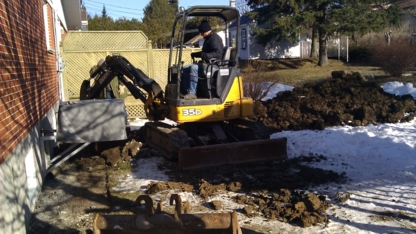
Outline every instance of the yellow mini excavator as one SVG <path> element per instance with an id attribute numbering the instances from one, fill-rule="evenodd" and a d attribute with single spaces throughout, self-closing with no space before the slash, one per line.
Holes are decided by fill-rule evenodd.
<path id="1" fill-rule="evenodd" d="M 229 6 L 194 6 L 186 10 L 181 8 L 175 19 L 172 30 L 167 82 L 164 90 L 156 82 L 130 63 L 126 58 L 118 55 L 107 56 L 104 62 L 91 74 L 91 78 L 99 76 L 91 86 L 89 80 L 84 81 L 81 88 L 81 99 L 91 99 L 96 98 L 112 79 L 116 77 L 127 87 L 133 96 L 143 102 L 147 118 L 153 120 L 146 123 L 144 127 L 146 142 L 170 159 L 178 159 L 180 169 L 189 169 L 200 168 L 224 164 L 230 164 L 283 159 L 287 157 L 286 148 L 286 138 L 270 139 L 267 127 L 260 123 L 248 120 L 253 114 L 253 99 L 244 96 L 243 83 L 239 67 L 238 54 L 240 42 L 240 17 L 237 9 Z M 232 22 L 236 22 L 237 31 L 234 44 L 228 39 L 221 58 L 215 59 L 208 64 L 204 64 L 204 70 L 200 71 L 197 92 L 197 99 L 185 100 L 180 92 L 180 84 L 184 62 L 182 56 L 186 21 L 193 17 L 214 17 L 221 18 L 227 27 Z M 173 126 L 161 121 L 167 118 L 178 123 Z M 175 39 L 180 42 L 180 46 L 174 46 Z"/>

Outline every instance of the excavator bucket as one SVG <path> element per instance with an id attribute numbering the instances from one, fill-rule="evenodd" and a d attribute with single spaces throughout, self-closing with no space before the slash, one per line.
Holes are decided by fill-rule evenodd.
<path id="1" fill-rule="evenodd" d="M 147 195 L 141 195 L 135 200 L 138 206 L 143 200 L 146 206 L 144 214 L 130 215 L 106 215 L 96 214 L 93 223 L 93 234 L 108 234 L 112 233 L 116 234 L 139 233 L 170 233 L 177 234 L 194 233 L 239 234 L 243 234 L 239 226 L 236 212 L 226 213 L 207 213 L 189 214 L 191 209 L 189 203 L 185 203 L 185 209 L 182 211 L 182 202 L 179 194 L 172 194 L 170 198 L 170 205 L 175 204 L 175 209 L 173 214 L 163 212 L 161 202 L 155 212 L 152 199 Z"/>
<path id="2" fill-rule="evenodd" d="M 271 139 L 247 141 L 232 143 L 213 145 L 183 148 L 179 150 L 179 168 L 183 170 L 203 168 L 213 166 L 248 163 L 251 162 L 258 162 L 265 161 L 282 160 L 287 158 L 286 143 L 287 145 L 287 138 L 274 138 L 276 139 Z"/>

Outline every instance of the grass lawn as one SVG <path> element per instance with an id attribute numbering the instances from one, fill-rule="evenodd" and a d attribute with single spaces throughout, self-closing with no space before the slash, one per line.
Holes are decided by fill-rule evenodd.
<path id="1" fill-rule="evenodd" d="M 331 78 L 331 72 L 343 70 L 347 73 L 356 72 L 360 72 L 366 79 L 373 80 L 381 85 L 390 81 L 399 81 L 405 83 L 409 82 L 414 84 L 416 87 L 416 69 L 409 71 L 406 75 L 399 78 L 392 77 L 385 73 L 378 67 L 362 64 L 357 64 L 349 63 L 339 60 L 333 59 L 329 59 L 329 65 L 327 66 L 321 67 L 317 65 L 318 60 L 309 58 L 305 59 L 295 58 L 293 59 L 281 59 L 271 60 L 251 61 L 251 66 L 257 68 L 258 72 L 251 72 L 248 68 L 247 64 L 242 64 L 244 77 L 257 77 L 257 79 L 261 79 L 267 81 L 281 83 L 293 86 L 300 86 L 307 82 L 321 80 Z"/>

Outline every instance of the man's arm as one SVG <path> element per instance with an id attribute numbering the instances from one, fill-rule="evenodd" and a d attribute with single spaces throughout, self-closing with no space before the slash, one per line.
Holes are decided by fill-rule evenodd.
<path id="1" fill-rule="evenodd" d="M 191 57 L 192 59 L 197 58 L 201 58 L 201 51 L 197 52 L 195 52 L 191 53 Z"/>

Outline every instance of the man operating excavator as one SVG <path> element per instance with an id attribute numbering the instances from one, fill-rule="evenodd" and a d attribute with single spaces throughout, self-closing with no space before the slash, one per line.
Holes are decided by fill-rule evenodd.
<path id="1" fill-rule="evenodd" d="M 207 20 L 203 20 L 199 26 L 198 29 L 201 35 L 205 40 L 201 52 L 195 52 L 191 54 L 192 59 L 196 58 L 200 58 L 203 60 L 199 62 L 187 65 L 183 67 L 183 75 L 181 85 L 181 92 L 186 94 L 183 99 L 189 100 L 197 98 L 196 93 L 197 89 L 198 77 L 198 71 L 203 68 L 203 63 L 209 63 L 210 60 L 214 58 L 219 59 L 222 57 L 223 49 L 224 47 L 222 39 L 219 35 L 212 30 Z"/>

